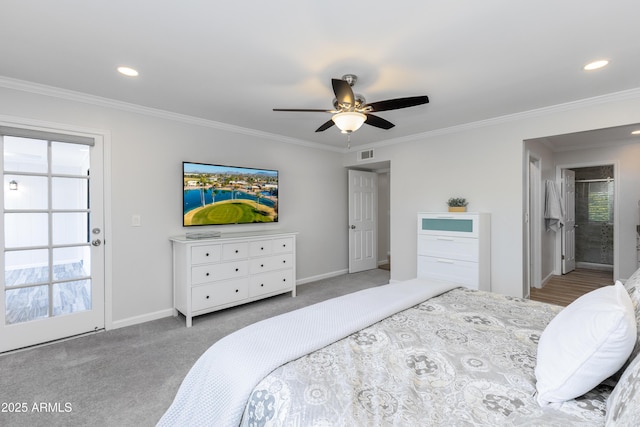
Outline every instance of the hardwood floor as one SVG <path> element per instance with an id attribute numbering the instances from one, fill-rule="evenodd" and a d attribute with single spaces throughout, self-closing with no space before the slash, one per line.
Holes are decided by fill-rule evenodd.
<path id="1" fill-rule="evenodd" d="M 554 276 L 546 283 L 542 289 L 535 288 L 531 288 L 531 292 L 530 299 L 565 306 L 569 304 L 579 297 L 597 288 L 614 284 L 612 272 L 587 269 L 577 269 L 567 274 L 558 276 Z"/>

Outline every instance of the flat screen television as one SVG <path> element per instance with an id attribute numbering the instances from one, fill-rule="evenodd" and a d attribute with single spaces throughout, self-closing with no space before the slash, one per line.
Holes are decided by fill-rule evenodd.
<path id="1" fill-rule="evenodd" d="M 271 223 L 278 222 L 278 170 L 272 170 L 188 162 L 183 162 L 183 227 L 234 224 L 263 223 Z"/>

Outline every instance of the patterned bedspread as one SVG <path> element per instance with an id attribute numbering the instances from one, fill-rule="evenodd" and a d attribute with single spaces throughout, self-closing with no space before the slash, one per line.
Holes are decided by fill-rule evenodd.
<path id="1" fill-rule="evenodd" d="M 537 342 L 545 326 L 560 311 L 560 307 L 484 292 L 458 288 L 409 308 L 323 348 L 279 367 L 259 383 L 252 392 L 243 416 L 243 426 L 475 426 L 479 425 L 550 426 L 586 426 L 603 425 L 607 398 L 613 387 L 602 385 L 578 399 L 554 406 L 540 407 L 535 398 L 535 368 Z"/>

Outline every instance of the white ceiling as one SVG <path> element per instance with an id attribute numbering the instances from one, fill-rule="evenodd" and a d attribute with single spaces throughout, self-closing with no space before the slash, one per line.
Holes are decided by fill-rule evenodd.
<path id="1" fill-rule="evenodd" d="M 0 9 L 0 76 L 46 85 L 209 120 L 303 142 L 344 149 L 347 138 L 334 127 L 318 134 L 313 131 L 331 117 L 325 113 L 272 112 L 272 108 L 332 108 L 331 79 L 352 72 L 360 77 L 354 89 L 370 102 L 405 96 L 429 95 L 430 104 L 377 114 L 397 125 L 391 131 L 366 126 L 352 135 L 352 146 L 405 138 L 415 134 L 640 87 L 640 2 L 636 0 L 490 0 L 302 1 L 298 0 L 242 1 L 180 0 L 3 0 Z M 602 57 L 612 60 L 607 68 L 589 73 L 582 70 L 583 64 Z M 138 78 L 125 78 L 114 70 L 123 64 L 140 70 Z"/>

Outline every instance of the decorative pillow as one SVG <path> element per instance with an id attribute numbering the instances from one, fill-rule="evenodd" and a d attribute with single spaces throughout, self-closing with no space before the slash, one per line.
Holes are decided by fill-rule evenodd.
<path id="1" fill-rule="evenodd" d="M 627 359 L 635 344 L 637 331 L 633 307 L 630 297 L 622 284 L 599 288 L 579 298 L 564 309 L 547 325 L 540 338 L 537 353 L 536 377 L 537 399 L 541 406 L 553 402 L 561 402 L 575 398 L 587 392 L 620 369 Z"/>
<path id="2" fill-rule="evenodd" d="M 607 409 L 605 423 L 606 426 L 636 426 L 640 418 L 640 356 L 637 356 L 631 363 L 624 372 L 607 401 Z"/>

